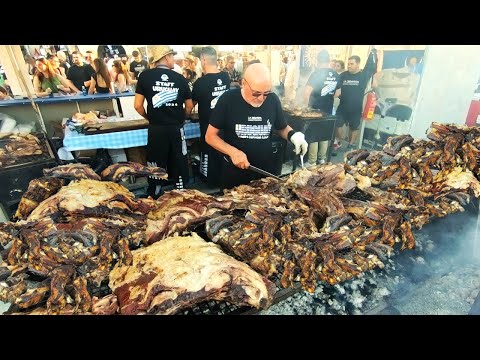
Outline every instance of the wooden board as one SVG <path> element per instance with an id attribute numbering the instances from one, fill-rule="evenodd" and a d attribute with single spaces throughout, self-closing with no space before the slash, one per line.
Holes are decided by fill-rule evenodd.
<path id="1" fill-rule="evenodd" d="M 139 119 L 137 120 L 133 120 L 113 122 L 99 123 L 100 124 L 90 125 L 84 128 L 83 133 L 89 135 L 108 133 L 122 131 L 142 129 L 148 128 L 148 121 L 144 119 Z"/>

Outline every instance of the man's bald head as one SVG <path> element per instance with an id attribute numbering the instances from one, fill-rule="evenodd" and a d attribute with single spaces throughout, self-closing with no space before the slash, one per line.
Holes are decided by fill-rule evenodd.
<path id="1" fill-rule="evenodd" d="M 264 64 L 256 63 L 249 66 L 248 67 L 245 72 L 242 85 L 242 95 L 246 102 L 255 107 L 260 107 L 266 99 L 267 95 L 271 93 L 272 85 L 271 81 L 270 72 L 268 68 Z"/>
<path id="2" fill-rule="evenodd" d="M 271 82 L 270 71 L 264 64 L 260 63 L 255 63 L 247 67 L 245 72 L 244 77 L 248 83 L 256 90 L 261 91 L 267 91 L 259 88 L 264 87 L 269 88 L 266 90 L 270 90 L 271 86 Z M 259 87 L 254 87 L 257 86 Z"/>

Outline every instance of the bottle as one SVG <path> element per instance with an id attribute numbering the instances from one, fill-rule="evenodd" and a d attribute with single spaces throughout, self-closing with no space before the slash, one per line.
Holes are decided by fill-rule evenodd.
<path id="1" fill-rule="evenodd" d="M 87 91 L 85 86 L 82 86 L 82 92 L 85 97 L 87 95 Z"/>

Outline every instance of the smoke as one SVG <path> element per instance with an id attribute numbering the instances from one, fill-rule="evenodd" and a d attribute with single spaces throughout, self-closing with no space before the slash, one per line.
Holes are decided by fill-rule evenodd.
<path id="1" fill-rule="evenodd" d="M 478 201 L 476 205 L 470 204 L 470 211 L 448 215 L 443 218 L 436 219 L 415 233 L 417 246 L 415 250 L 402 252 L 393 258 L 395 269 L 389 276 L 396 275 L 400 280 L 396 286 L 390 288 L 391 294 L 387 300 L 388 305 L 385 309 L 385 313 L 389 313 L 391 309 L 400 314 L 467 314 L 480 290 L 480 221 L 477 213 Z"/>
<path id="2" fill-rule="evenodd" d="M 480 247 L 480 236 L 477 232 L 477 215 L 478 203 L 462 213 L 452 214 L 440 219 L 436 219 L 419 230 L 414 231 L 416 239 L 416 249 L 412 250 L 398 251 L 384 263 L 386 267 L 366 272 L 353 279 L 333 286 L 323 283 L 318 285 L 313 295 L 303 291 L 294 295 L 262 312 L 261 314 L 385 314 L 393 315 L 408 314 L 468 314 L 480 289 L 480 258 L 476 252 Z"/>

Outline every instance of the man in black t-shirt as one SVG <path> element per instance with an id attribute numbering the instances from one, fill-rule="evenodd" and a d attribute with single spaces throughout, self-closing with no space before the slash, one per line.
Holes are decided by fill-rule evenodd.
<path id="1" fill-rule="evenodd" d="M 343 138 L 340 128 L 346 123 L 349 127 L 349 144 L 347 150 L 351 150 L 355 147 L 358 137 L 363 105 L 363 100 L 366 87 L 371 77 L 375 72 L 377 63 L 376 58 L 376 49 L 373 49 L 369 55 L 365 68 L 361 71 L 359 68 L 360 61 L 360 57 L 355 55 L 348 58 L 348 70 L 342 73 L 338 82 L 335 97 L 340 97 L 340 103 L 336 113 L 339 118 L 336 124 L 338 130 L 337 135 L 339 139 Z"/>
<path id="2" fill-rule="evenodd" d="M 249 66 L 245 72 L 242 82 L 242 88 L 230 90 L 220 97 L 210 117 L 210 122 L 205 138 L 207 143 L 230 158 L 230 162 L 223 161 L 222 188 L 229 188 L 247 183 L 261 176 L 247 170 L 250 164 L 270 172 L 274 171 L 272 156 L 272 130 L 283 138 L 289 140 L 294 144 L 296 153 L 304 155 L 307 151 L 308 146 L 303 133 L 295 131 L 286 123 L 280 101 L 276 94 L 272 93 L 272 86 L 269 69 L 263 64 L 257 63 Z M 223 130 L 223 140 L 218 134 Z"/>
<path id="3" fill-rule="evenodd" d="M 136 111 L 142 116 L 149 121 L 147 151 L 147 159 L 149 165 L 158 166 L 166 169 L 170 179 L 174 180 L 177 189 L 183 189 L 184 183 L 188 182 L 187 148 L 185 139 L 183 126 L 185 118 L 189 116 L 193 107 L 191 97 L 191 93 L 187 82 L 183 76 L 173 71 L 175 52 L 168 46 L 162 45 L 148 47 L 154 68 L 143 71 L 140 75 L 137 84 L 134 105 Z M 149 195 L 157 197 L 160 187 L 155 180 L 149 178 Z M 147 103 L 147 111 L 145 111 L 144 104 L 145 99 Z"/>
<path id="4" fill-rule="evenodd" d="M 82 54 L 75 50 L 72 54 L 72 58 L 73 64 L 68 70 L 67 75 L 67 79 L 71 81 L 75 86 L 75 87 L 81 91 L 84 85 L 87 90 L 90 86 L 91 76 L 96 72 L 91 65 L 83 63 Z"/>
<path id="5" fill-rule="evenodd" d="M 106 58 L 111 59 L 115 58 L 115 56 L 120 56 L 120 54 L 126 54 L 126 52 L 123 46 L 121 45 L 99 45 L 97 51 L 98 57 L 102 59 Z"/>
<path id="6" fill-rule="evenodd" d="M 148 68 L 148 62 L 145 60 L 141 58 L 139 51 L 136 50 L 132 52 L 132 57 L 135 59 L 130 63 L 130 67 L 129 71 L 134 74 L 133 75 L 133 80 L 138 79 L 139 76 L 141 72 Z"/>
<path id="7" fill-rule="evenodd" d="M 310 108 L 321 111 L 325 115 L 332 115 L 335 90 L 337 85 L 338 76 L 336 72 L 330 68 L 330 58 L 329 53 L 325 50 L 321 50 L 317 56 L 317 68 L 310 76 L 307 82 L 304 93 L 304 101 Z M 308 162 L 313 165 L 325 163 L 328 146 L 328 141 L 315 141 L 315 134 L 312 134 L 309 145 L 308 158 Z"/>
<path id="8" fill-rule="evenodd" d="M 208 186 L 215 187 L 220 185 L 220 176 L 221 158 L 220 153 L 205 143 L 205 136 L 209 123 L 210 114 L 215 107 L 220 96 L 228 90 L 230 86 L 230 79 L 227 73 L 217 69 L 217 52 L 212 46 L 202 47 L 200 58 L 202 68 L 204 75 L 197 80 L 194 84 L 192 93 L 193 107 L 198 103 L 199 120 L 201 133 L 200 143 L 201 157 L 200 171 L 207 179 Z"/>

